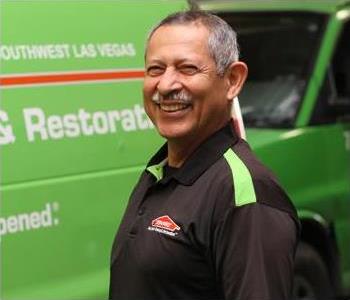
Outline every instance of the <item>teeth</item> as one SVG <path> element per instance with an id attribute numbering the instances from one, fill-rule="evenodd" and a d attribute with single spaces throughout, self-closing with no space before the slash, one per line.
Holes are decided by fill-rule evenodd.
<path id="1" fill-rule="evenodd" d="M 173 112 L 177 111 L 182 110 L 188 107 L 188 105 L 186 104 L 166 104 L 162 103 L 161 102 L 160 107 L 163 111 L 169 112 Z"/>

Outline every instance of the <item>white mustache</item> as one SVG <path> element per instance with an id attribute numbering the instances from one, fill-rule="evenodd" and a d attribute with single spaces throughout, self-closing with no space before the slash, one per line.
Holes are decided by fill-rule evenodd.
<path id="1" fill-rule="evenodd" d="M 158 104 L 163 101 L 166 100 L 174 100 L 187 104 L 191 103 L 192 99 L 192 96 L 187 91 L 183 90 L 179 91 L 174 91 L 169 93 L 165 95 L 160 94 L 159 91 L 156 91 L 153 95 L 151 99 L 154 102 Z"/>

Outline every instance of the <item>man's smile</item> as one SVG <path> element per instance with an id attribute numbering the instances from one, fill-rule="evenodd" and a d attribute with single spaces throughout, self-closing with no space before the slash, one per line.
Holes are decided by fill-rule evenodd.
<path id="1" fill-rule="evenodd" d="M 171 101 L 163 102 L 163 101 L 158 104 L 158 105 L 161 110 L 167 112 L 176 112 L 184 110 L 190 107 L 192 105 L 189 103 L 178 103 Z"/>

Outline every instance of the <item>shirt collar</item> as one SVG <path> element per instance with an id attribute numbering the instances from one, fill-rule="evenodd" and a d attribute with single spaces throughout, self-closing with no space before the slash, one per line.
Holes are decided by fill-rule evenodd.
<path id="1" fill-rule="evenodd" d="M 192 185 L 199 176 L 203 173 L 214 163 L 220 158 L 222 157 L 226 150 L 238 141 L 238 137 L 230 121 L 228 124 L 213 134 L 196 149 L 185 162 L 171 177 L 184 185 Z M 163 168 L 167 161 L 167 143 L 165 143 L 156 154 L 152 157 L 147 166 L 147 171 L 151 173 L 160 183 L 167 183 L 171 178 L 163 178 Z"/>

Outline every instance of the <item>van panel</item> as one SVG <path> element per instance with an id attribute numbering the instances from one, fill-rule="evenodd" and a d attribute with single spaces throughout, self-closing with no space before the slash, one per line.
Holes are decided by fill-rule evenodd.
<path id="1" fill-rule="evenodd" d="M 142 102 L 142 84 L 144 69 L 144 44 L 148 33 L 154 24 L 169 13 L 186 7 L 185 1 L 103 1 L 6 1 L 1 1 L 0 88 L 1 202 L 0 232 L 1 240 L 1 299 L 106 299 L 108 294 L 110 249 L 130 193 L 151 154 L 163 143 L 145 114 Z"/>

